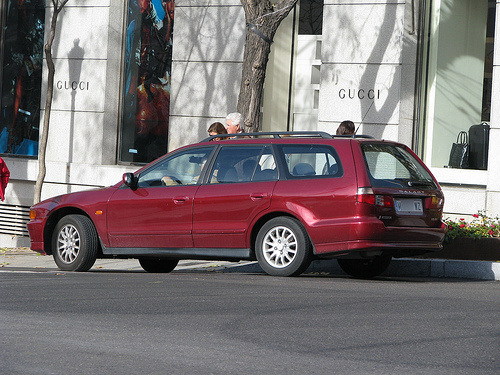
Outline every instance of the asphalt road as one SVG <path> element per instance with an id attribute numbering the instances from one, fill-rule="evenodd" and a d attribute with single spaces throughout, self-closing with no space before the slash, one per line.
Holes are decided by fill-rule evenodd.
<path id="1" fill-rule="evenodd" d="M 168 274 L 101 270 L 85 273 L 73 273 L 38 271 L 0 272 L 0 373 L 5 374 L 400 374 L 500 374 L 500 286 L 499 282 L 408 278 L 381 278 L 369 281 L 323 275 L 305 275 L 294 278 L 277 278 L 260 274 L 178 271 Z"/>

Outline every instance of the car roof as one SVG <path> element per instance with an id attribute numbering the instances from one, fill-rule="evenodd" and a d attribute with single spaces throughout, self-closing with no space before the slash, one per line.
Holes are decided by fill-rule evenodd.
<path id="1" fill-rule="evenodd" d="M 263 143 L 274 143 L 270 140 L 297 138 L 318 139 L 333 139 L 337 138 L 352 139 L 374 139 L 373 137 L 366 135 L 332 135 L 326 132 L 320 131 L 288 131 L 286 132 L 260 132 L 248 133 L 228 134 L 219 134 L 208 137 L 201 141 L 200 143 L 212 141 L 219 139 L 227 141 L 228 140 L 234 141 L 251 140 L 257 140 Z"/>

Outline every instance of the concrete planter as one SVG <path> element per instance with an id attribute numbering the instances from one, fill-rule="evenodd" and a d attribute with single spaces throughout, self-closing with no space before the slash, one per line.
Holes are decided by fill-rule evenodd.
<path id="1" fill-rule="evenodd" d="M 431 253 L 429 253 L 419 257 L 419 258 L 430 259 L 442 259 L 465 260 L 496 261 L 500 261 L 500 238 L 482 238 L 476 239 L 465 237 L 459 237 L 443 244 L 443 250 Z"/>

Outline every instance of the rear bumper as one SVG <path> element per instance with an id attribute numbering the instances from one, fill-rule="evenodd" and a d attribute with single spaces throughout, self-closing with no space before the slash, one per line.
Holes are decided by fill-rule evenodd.
<path id="1" fill-rule="evenodd" d="M 353 253 L 367 253 L 367 257 L 372 252 L 384 252 L 389 254 L 394 257 L 404 257 L 421 255 L 430 252 L 438 251 L 442 249 L 442 245 L 440 243 L 430 242 L 421 242 L 417 244 L 413 242 L 382 242 L 363 240 L 361 241 L 357 241 L 315 245 L 315 251 L 316 255 L 322 258 L 332 258 L 346 256 Z"/>
<path id="2" fill-rule="evenodd" d="M 443 223 L 439 228 L 407 227 L 387 227 L 380 221 L 375 219 L 368 222 L 359 222 L 351 224 L 350 236 L 350 240 L 342 242 L 335 242 L 315 244 L 315 252 L 318 256 L 327 257 L 333 257 L 345 255 L 354 252 L 359 252 L 382 251 L 390 253 L 394 256 L 398 257 L 422 254 L 428 252 L 441 250 L 443 241 L 446 233 L 446 227 Z"/>

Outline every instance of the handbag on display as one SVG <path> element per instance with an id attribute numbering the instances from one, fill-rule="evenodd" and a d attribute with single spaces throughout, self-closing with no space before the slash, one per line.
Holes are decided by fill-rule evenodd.
<path id="1" fill-rule="evenodd" d="M 468 168 L 469 162 L 469 150 L 468 133 L 465 131 L 460 131 L 457 137 L 456 142 L 452 144 L 449 160 L 448 166 L 454 168 Z"/>

